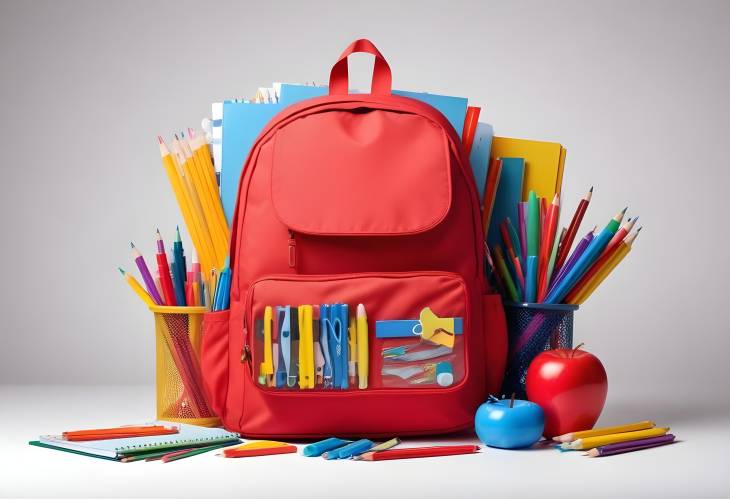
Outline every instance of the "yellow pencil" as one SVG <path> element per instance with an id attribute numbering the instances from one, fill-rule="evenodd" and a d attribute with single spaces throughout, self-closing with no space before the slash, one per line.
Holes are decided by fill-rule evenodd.
<path id="1" fill-rule="evenodd" d="M 667 426 L 663 428 L 654 428 L 643 430 L 618 433 L 578 439 L 571 442 L 567 442 L 561 443 L 560 448 L 564 450 L 584 450 L 606 445 L 645 438 L 661 436 L 665 434 L 670 430 Z"/>
<path id="2" fill-rule="evenodd" d="M 196 250 L 203 261 L 203 268 L 210 268 L 210 261 L 207 255 L 206 248 L 201 235 L 197 220 L 193 212 L 192 204 L 183 181 L 184 177 L 178 159 L 176 159 L 181 153 L 177 147 L 174 147 L 174 152 L 170 152 L 162 137 L 158 136 L 161 158 L 170 183 L 181 211 L 184 220 L 187 227 Z"/>
<path id="3" fill-rule="evenodd" d="M 215 216 L 214 207 L 215 200 L 209 191 L 198 159 L 193 153 L 189 143 L 185 140 L 181 140 L 180 142 L 186 161 L 184 168 L 186 174 L 190 179 L 191 187 L 200 205 L 203 217 L 211 239 L 211 243 L 215 257 L 213 264 L 219 266 L 224 263 L 227 253 L 227 238 L 219 224 L 218 220 Z"/>
<path id="4" fill-rule="evenodd" d="M 156 305 L 152 298 L 136 279 L 131 275 L 127 273 L 120 267 L 119 270 L 129 285 L 132 289 L 145 303 L 148 307 L 152 307 L 156 306 Z"/>
<path id="5" fill-rule="evenodd" d="M 227 242 L 230 237 L 230 230 L 224 213 L 217 180 L 215 168 L 212 161 L 209 148 L 204 136 L 196 134 L 191 140 L 190 144 L 194 154 L 197 158 L 204 174 L 205 180 L 209 190 L 214 196 L 215 200 L 214 207 L 215 215 L 218 220 L 219 227 L 222 227 Z"/>
<path id="6" fill-rule="evenodd" d="M 175 157 L 178 158 L 178 169 L 182 180 L 181 184 L 189 205 L 193 223 L 197 232 L 200 247 L 194 242 L 197 252 L 200 257 L 202 267 L 206 272 L 214 265 L 215 257 L 210 236 L 199 201 L 196 195 L 189 170 L 189 162 L 184 153 L 182 145 L 177 135 L 175 135 L 172 145 Z"/>
<path id="7" fill-rule="evenodd" d="M 553 437 L 553 440 L 559 442 L 571 442 L 582 438 L 634 431 L 649 429 L 655 427 L 655 422 L 647 420 L 610 427 L 597 428 L 569 433 L 562 435 Z"/>
<path id="8" fill-rule="evenodd" d="M 363 304 L 358 304 L 356 312 L 357 318 L 357 363 L 358 371 L 359 389 L 366 389 L 368 385 L 369 366 L 368 329 L 367 317 L 365 308 Z"/>
<path id="9" fill-rule="evenodd" d="M 615 253 L 595 275 L 587 282 L 583 286 L 578 292 L 575 297 L 569 301 L 579 305 L 584 303 L 613 270 L 626 256 L 631 250 L 634 241 L 641 230 L 641 226 L 637 231 L 631 234 L 618 244 L 619 246 Z"/>

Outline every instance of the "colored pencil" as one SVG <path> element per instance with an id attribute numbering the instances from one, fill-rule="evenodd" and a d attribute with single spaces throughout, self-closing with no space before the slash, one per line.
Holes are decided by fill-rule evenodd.
<path id="1" fill-rule="evenodd" d="M 462 139 L 463 148 L 467 156 L 470 154 L 478 122 L 480 111 L 480 107 L 468 106 L 463 128 Z"/>
<path id="2" fill-rule="evenodd" d="M 133 243 L 130 242 L 130 246 L 132 251 L 132 258 L 135 262 L 141 274 L 148 292 L 156 304 L 162 305 L 164 302 L 158 292 L 153 278 L 142 255 L 136 248 Z"/>
<path id="3" fill-rule="evenodd" d="M 537 256 L 539 247 L 540 219 L 540 203 L 534 191 L 530 191 L 528 199 L 527 212 L 527 256 Z"/>
<path id="4" fill-rule="evenodd" d="M 173 148 L 176 152 L 176 156 L 182 158 L 180 165 L 183 183 L 187 193 L 199 238 L 201 245 L 200 249 L 196 244 L 196 249 L 202 260 L 206 269 L 211 268 L 217 257 L 210 230 L 207 224 L 201 200 L 195 187 L 195 181 L 193 177 L 193 168 L 191 156 L 187 153 L 182 142 L 176 133 L 173 140 Z"/>
<path id="5" fill-rule="evenodd" d="M 157 244 L 157 253 L 156 255 L 162 290 L 165 304 L 169 306 L 176 306 L 177 302 L 173 284 L 172 282 L 170 269 L 168 263 L 163 240 L 158 228 L 156 232 Z"/>
<path id="6" fill-rule="evenodd" d="M 560 236 L 555 238 L 554 241 L 553 246 L 548 264 L 547 273 L 546 279 L 548 288 L 551 286 L 554 269 L 556 258 L 560 244 L 564 237 L 567 230 L 566 228 L 561 228 Z"/>
<path id="7" fill-rule="evenodd" d="M 554 268 L 559 270 L 567 258 L 574 240 L 592 197 L 593 187 L 591 187 L 586 195 L 581 199 L 569 225 L 562 245 L 558 254 Z"/>
<path id="8" fill-rule="evenodd" d="M 201 254 L 208 254 L 207 242 L 203 240 L 203 235 L 198 221 L 184 176 L 184 172 L 182 166 L 185 160 L 177 140 L 173 144 L 173 152 L 170 151 L 161 136 L 158 136 L 159 145 L 163 166 L 166 172 L 185 223 L 187 227 L 196 250 Z M 181 297 L 177 296 L 178 304 Z"/>
<path id="9" fill-rule="evenodd" d="M 500 276 L 502 281 L 505 286 L 511 300 L 516 302 L 520 300 L 517 290 L 508 270 L 505 262 L 504 255 L 499 245 L 494 246 L 494 255 L 496 262 L 497 269 L 499 270 Z"/>
<path id="10" fill-rule="evenodd" d="M 671 434 L 666 434 L 661 436 L 642 439 L 631 441 L 612 444 L 594 448 L 583 454 L 589 457 L 603 457 L 652 448 L 673 443 L 675 440 L 675 435 Z"/>
<path id="11" fill-rule="evenodd" d="M 612 218 L 604 228 L 591 242 L 570 271 L 566 273 L 561 282 L 557 284 L 550 292 L 545 301 L 548 303 L 560 303 L 589 267 L 599 256 L 618 229 L 627 208 L 625 208 Z"/>
<path id="12" fill-rule="evenodd" d="M 161 457 L 162 462 L 165 463 L 174 461 L 198 455 L 222 448 L 229 447 L 233 445 L 237 445 L 240 441 L 236 442 L 226 442 L 224 443 L 201 447 L 185 449 L 172 452 L 166 454 Z"/>
<path id="13" fill-rule="evenodd" d="M 663 428 L 654 428 L 642 430 L 604 435 L 592 437 L 587 437 L 568 442 L 561 443 L 560 448 L 563 450 L 585 450 L 610 444 L 631 441 L 651 437 L 661 436 L 669 432 L 669 427 Z"/>
<path id="14" fill-rule="evenodd" d="M 559 195 L 555 194 L 552 202 L 545 216 L 545 225 L 540 246 L 540 256 L 538 261 L 539 271 L 537 301 L 542 302 L 547 294 L 548 280 L 548 267 L 552 250 L 553 248 L 558 221 L 560 202 Z"/>
<path id="15" fill-rule="evenodd" d="M 510 238 L 512 241 L 512 245 L 514 249 L 515 254 L 521 259 L 521 265 L 524 266 L 524 263 L 522 255 L 522 244 L 518 233 L 514 225 L 508 216 L 506 219 L 506 223 Z"/>
<path id="16" fill-rule="evenodd" d="M 618 265 L 631 250 L 633 243 L 641 229 L 640 227 L 637 231 L 630 235 L 608 254 L 607 259 L 600 266 L 596 265 L 597 270 L 585 282 L 579 281 L 573 288 L 575 295 L 572 290 L 565 300 L 568 303 L 572 303 L 581 304 L 587 300 L 595 290 Z"/>
<path id="17" fill-rule="evenodd" d="M 66 431 L 62 433 L 63 438 L 68 441 L 81 441 L 98 440 L 122 438 L 128 438 L 140 436 L 153 436 L 175 434 L 179 432 L 179 428 L 174 426 L 152 425 L 146 426 L 133 426 L 82 430 Z"/>
<path id="18" fill-rule="evenodd" d="M 555 287 L 561 283 L 565 276 L 574 266 L 588 247 L 594 238 L 597 226 L 593 226 L 595 227 L 585 235 L 578 243 L 575 249 L 568 259 L 564 266 L 558 271 L 548 292 L 549 295 Z"/>
<path id="19" fill-rule="evenodd" d="M 559 442 L 570 442 L 582 438 L 634 431 L 650 429 L 655 427 L 655 422 L 648 420 L 630 423 L 608 427 L 597 428 L 572 432 L 553 437 L 553 440 Z"/>
<path id="20" fill-rule="evenodd" d="M 604 250 L 602 255 L 607 253 L 613 249 L 622 241 L 623 241 L 633 228 L 638 220 L 638 216 L 633 218 L 629 218 L 614 235 Z"/>
<path id="21" fill-rule="evenodd" d="M 522 255 L 521 255 L 523 266 L 527 265 L 526 264 L 527 254 L 527 225 L 526 221 L 527 215 L 527 203 L 523 202 L 518 202 L 518 226 L 520 242 L 521 251 Z"/>
<path id="22" fill-rule="evenodd" d="M 134 277 L 126 272 L 120 267 L 118 269 L 129 285 L 132 289 L 143 301 L 148 307 L 154 307 L 156 304 L 152 298 L 149 294 Z"/>
<path id="23" fill-rule="evenodd" d="M 492 159 L 490 162 L 486 180 L 485 182 L 484 197 L 482 213 L 482 224 L 484 233 L 486 236 L 491 220 L 497 189 L 501 175 L 502 163 L 501 159 Z"/>
<path id="24" fill-rule="evenodd" d="M 387 450 L 378 452 L 369 452 L 362 454 L 360 460 L 365 461 L 376 461 L 415 458 L 436 457 L 477 453 L 480 448 L 476 445 L 454 445 L 452 446 L 439 446 L 411 448 Z"/>

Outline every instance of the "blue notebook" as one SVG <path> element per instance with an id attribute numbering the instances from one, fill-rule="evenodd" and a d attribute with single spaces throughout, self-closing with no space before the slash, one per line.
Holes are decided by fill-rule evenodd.
<path id="1" fill-rule="evenodd" d="M 480 200 L 480 204 L 483 204 L 486 179 L 488 170 L 493 133 L 493 127 L 488 123 L 478 123 L 470 155 L 470 160 L 471 166 L 475 179 L 476 185 Z"/>
<path id="2" fill-rule="evenodd" d="M 518 225 L 517 210 L 517 203 L 521 201 L 521 197 L 525 164 L 524 159 L 520 158 L 502 158 L 502 166 L 501 173 L 495 199 L 491 221 L 487 234 L 487 241 L 491 249 L 495 244 L 499 244 L 503 246 L 499 226 L 508 216 L 516 228 Z"/>

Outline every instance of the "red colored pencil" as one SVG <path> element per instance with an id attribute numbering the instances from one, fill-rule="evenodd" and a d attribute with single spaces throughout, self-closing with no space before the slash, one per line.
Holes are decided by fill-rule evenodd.
<path id="1" fill-rule="evenodd" d="M 622 240 L 630 233 L 639 217 L 635 217 L 632 219 L 628 219 L 626 223 L 616 232 L 604 250 L 601 256 L 607 253 L 617 247 Z"/>
<path id="2" fill-rule="evenodd" d="M 462 143 L 467 156 L 469 156 L 471 151 L 480 113 L 480 107 L 469 106 L 466 115 L 462 135 Z"/>
<path id="3" fill-rule="evenodd" d="M 452 446 L 441 446 L 427 447 L 396 449 L 377 452 L 371 452 L 365 453 L 361 456 L 361 460 L 366 461 L 373 461 L 430 457 L 435 457 L 475 453 L 479 451 L 479 445 L 456 445 Z"/>
<path id="4" fill-rule="evenodd" d="M 546 214 L 542 240 L 540 245 L 539 264 L 538 290 L 537 301 L 542 302 L 547 294 L 548 282 L 547 269 L 552 249 L 557 228 L 560 203 L 559 194 L 555 194 L 554 198 Z"/>
<path id="5" fill-rule="evenodd" d="M 482 214 L 483 218 L 482 222 L 485 235 L 487 233 L 490 223 L 498 185 L 501 175 L 502 163 L 501 159 L 491 159 L 485 184 L 483 206 Z"/>
<path id="6" fill-rule="evenodd" d="M 161 235 L 159 229 L 157 229 L 156 238 L 157 236 L 157 251 L 156 256 L 160 277 L 160 281 L 165 304 L 169 306 L 176 306 L 177 303 L 171 278 L 171 274 L 164 247 L 164 243 Z"/>
<path id="7" fill-rule="evenodd" d="M 554 267 L 553 273 L 556 274 L 567 258 L 580 225 L 592 197 L 593 187 L 591 187 L 589 191 L 583 199 L 581 199 L 572 219 L 560 248 Z"/>

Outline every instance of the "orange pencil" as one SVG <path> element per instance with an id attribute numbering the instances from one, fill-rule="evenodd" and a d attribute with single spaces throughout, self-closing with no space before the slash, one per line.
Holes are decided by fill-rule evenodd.
<path id="1" fill-rule="evenodd" d="M 544 225 L 542 241 L 540 246 L 539 263 L 538 267 L 539 271 L 537 301 L 542 302 L 547 294 L 548 282 L 548 269 L 551 251 L 553 247 L 555 235 L 557 228 L 560 203 L 559 194 L 555 194 L 554 198 L 547 212 Z"/>
<path id="2" fill-rule="evenodd" d="M 462 143 L 467 156 L 469 156 L 471 151 L 480 113 L 480 107 L 469 106 L 466 115 L 462 135 Z"/>

